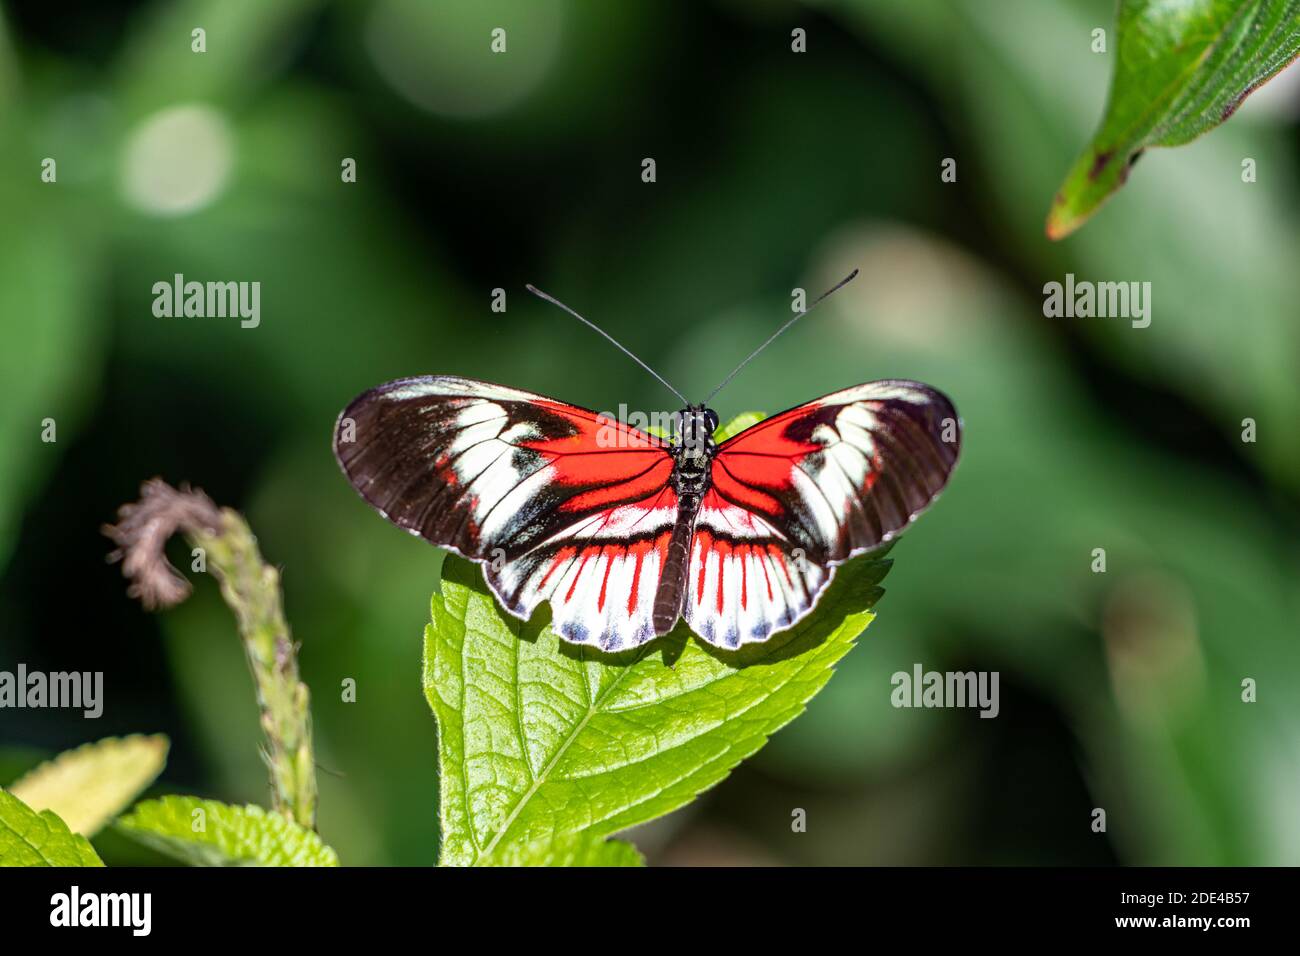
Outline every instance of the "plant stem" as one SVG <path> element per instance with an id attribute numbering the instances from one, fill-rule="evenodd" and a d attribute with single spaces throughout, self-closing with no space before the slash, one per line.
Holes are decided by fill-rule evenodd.
<path id="1" fill-rule="evenodd" d="M 265 742 L 262 755 L 270 771 L 274 809 L 300 824 L 314 830 L 317 795 L 308 689 L 298 676 L 297 650 L 283 612 L 279 571 L 265 563 L 258 549 L 256 539 L 244 518 L 233 509 L 218 509 L 207 495 L 182 485 L 179 491 L 156 478 L 143 484 L 140 501 L 119 508 L 119 523 L 102 529 L 118 546 L 109 560 L 120 560 L 131 584 L 127 594 L 139 598 L 147 608 L 170 607 L 184 600 L 190 593 L 190 584 L 168 562 L 163 550 L 168 538 L 180 530 L 193 548 L 202 549 L 206 568 L 218 579 L 223 597 L 234 613 L 255 684 Z"/>
<path id="2" fill-rule="evenodd" d="M 314 828 L 317 796 L 308 689 L 298 676 L 297 650 L 283 612 L 279 571 L 264 562 L 251 529 L 239 513 L 223 508 L 221 527 L 215 534 L 199 529 L 187 535 L 192 545 L 205 550 L 210 571 L 218 578 L 224 599 L 234 612 L 256 688 L 261 724 L 267 741 L 263 755 L 270 770 L 274 808 L 304 826 Z"/>

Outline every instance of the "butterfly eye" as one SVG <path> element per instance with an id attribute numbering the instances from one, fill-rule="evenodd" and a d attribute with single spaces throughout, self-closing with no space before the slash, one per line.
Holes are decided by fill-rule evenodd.
<path id="1" fill-rule="evenodd" d="M 704 414 L 708 427 L 709 432 L 711 433 L 719 427 L 719 416 L 713 409 L 706 409 Z"/>

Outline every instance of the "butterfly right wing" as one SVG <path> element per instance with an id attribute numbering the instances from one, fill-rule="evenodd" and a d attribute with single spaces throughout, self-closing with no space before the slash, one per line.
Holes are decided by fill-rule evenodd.
<path id="1" fill-rule="evenodd" d="M 527 392 L 456 377 L 434 376 L 393 381 L 362 394 L 341 413 L 335 432 L 335 452 L 341 468 L 361 496 L 394 524 L 484 565 L 485 579 L 505 608 L 525 620 L 544 599 L 552 605 L 554 629 L 568 641 L 616 651 L 653 639 L 653 603 L 676 517 L 677 499 L 669 483 L 673 462 L 663 441 L 590 411 Z"/>
<path id="2" fill-rule="evenodd" d="M 961 439 L 960 421 L 949 397 L 927 385 L 905 380 L 883 380 L 844 389 L 761 421 L 722 443 L 713 459 L 710 489 L 703 498 L 695 529 L 683 614 L 696 634 L 724 649 L 765 639 L 791 626 L 811 610 L 839 564 L 889 541 L 906 528 L 944 489 L 959 456 Z"/>

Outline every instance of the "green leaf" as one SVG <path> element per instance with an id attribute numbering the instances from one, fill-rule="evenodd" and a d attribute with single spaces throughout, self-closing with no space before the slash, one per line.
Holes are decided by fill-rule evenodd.
<path id="1" fill-rule="evenodd" d="M 715 432 L 713 436 L 715 443 L 720 443 L 767 417 L 763 413 L 753 412 L 746 412 L 735 416 L 729 421 L 721 425 Z M 646 431 L 660 438 L 671 439 L 672 435 L 661 427 L 652 424 L 645 427 Z"/>
<path id="2" fill-rule="evenodd" d="M 278 813 L 251 805 L 240 807 L 188 796 L 169 796 L 142 802 L 115 824 L 124 832 L 146 845 L 195 866 L 338 866 L 337 854 L 314 833 Z"/>
<path id="3" fill-rule="evenodd" d="M 622 840 L 611 840 L 585 833 L 579 833 L 544 839 L 531 844 L 510 844 L 499 847 L 490 862 L 497 866 L 566 866 L 635 867 L 644 865 L 644 859 L 634 845 Z"/>
<path id="4" fill-rule="evenodd" d="M 766 417 L 763 413 L 753 412 L 745 412 L 734 417 L 716 430 L 713 437 L 715 442 L 719 444 L 727 439 L 761 421 Z"/>
<path id="5" fill-rule="evenodd" d="M 86 838 L 73 832 L 56 814 L 48 810 L 39 813 L 5 790 L 0 789 L 0 866 L 29 866 L 90 867 L 104 865 Z"/>
<path id="6" fill-rule="evenodd" d="M 1114 56 L 1115 67 L 1109 99 L 1099 131 L 1072 168 L 1054 200 L 1047 221 L 1048 236 L 1058 240 L 1078 228 L 1126 181 L 1131 165 L 1146 147 L 1182 145 L 1225 121 L 1253 91 L 1300 55 L 1300 0 L 1120 0 Z"/>
<path id="7" fill-rule="evenodd" d="M 168 749 L 167 737 L 160 735 L 133 735 L 125 738 L 109 738 L 65 752 L 27 773 L 9 788 L 9 792 L 36 811 L 52 810 L 74 831 L 89 838 L 119 813 L 155 779 L 164 766 Z"/>
<path id="8" fill-rule="evenodd" d="M 599 840 L 674 810 L 720 780 L 802 710 L 869 622 L 888 565 L 881 551 L 843 565 L 812 613 L 792 629 L 736 652 L 722 652 L 695 639 L 682 621 L 672 633 L 636 650 L 613 656 L 562 642 L 551 629 L 545 605 L 526 624 L 500 610 L 475 564 L 449 555 L 444 564 L 441 594 L 434 595 L 425 639 L 424 688 L 439 727 L 440 804 L 443 865 L 628 862 L 630 853 Z"/>

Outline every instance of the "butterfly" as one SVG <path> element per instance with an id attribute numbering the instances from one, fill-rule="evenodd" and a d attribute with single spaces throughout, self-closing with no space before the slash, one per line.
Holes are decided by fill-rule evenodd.
<path id="1" fill-rule="evenodd" d="M 716 444 L 719 416 L 707 403 L 689 403 L 672 417 L 671 437 L 664 438 L 602 414 L 519 389 L 453 376 L 399 378 L 355 397 L 339 416 L 334 441 L 336 460 L 361 497 L 395 525 L 483 566 L 485 581 L 506 611 L 526 621 L 544 600 L 551 604 L 553 629 L 565 640 L 612 653 L 636 647 L 668 632 L 681 617 L 700 638 L 722 650 L 764 641 L 810 613 L 840 564 L 891 541 L 943 490 L 959 456 L 961 423 L 952 403 L 942 392 L 912 380 L 885 380 L 856 385 L 771 416 Z M 589 325 L 585 318 L 530 287 Z"/>

